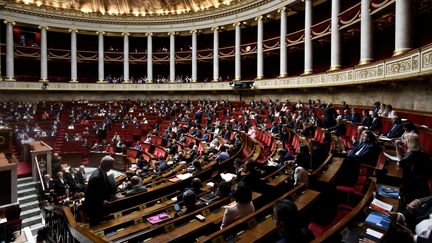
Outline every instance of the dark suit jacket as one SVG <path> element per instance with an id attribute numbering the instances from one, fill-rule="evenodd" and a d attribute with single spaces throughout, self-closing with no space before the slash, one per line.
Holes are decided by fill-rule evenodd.
<path id="1" fill-rule="evenodd" d="M 432 196 L 430 196 L 423 198 L 419 199 L 422 205 L 418 208 L 409 208 L 405 211 L 401 213 L 405 216 L 405 221 L 408 227 L 415 230 L 415 226 L 422 221 L 429 218 L 429 216 L 432 212 Z"/>
<path id="2" fill-rule="evenodd" d="M 369 128 L 370 131 L 373 131 L 381 129 L 381 119 L 378 117 L 375 119 L 372 118 L 372 120 L 371 124 Z"/>
<path id="3" fill-rule="evenodd" d="M 372 122 L 372 117 L 368 116 L 366 116 L 362 118 L 361 123 L 362 126 L 367 126 L 367 127 L 371 126 Z"/>
<path id="4" fill-rule="evenodd" d="M 401 137 L 404 132 L 404 130 L 402 126 L 402 124 L 393 124 L 393 125 L 390 130 L 387 134 L 386 136 L 389 138 L 396 138 Z"/>
<path id="5" fill-rule="evenodd" d="M 84 208 L 91 221 L 96 222 L 105 214 L 103 205 L 103 201 L 105 200 L 109 201 L 111 196 L 112 189 L 105 172 L 98 168 L 92 174 L 89 179 L 85 194 Z"/>
<path id="6" fill-rule="evenodd" d="M 63 182 L 59 179 L 57 179 L 54 181 L 55 185 L 54 187 L 55 191 L 58 195 L 64 195 L 66 190 L 67 185 L 68 187 L 67 180 L 64 176 L 63 181 Z"/>
<path id="7" fill-rule="evenodd" d="M 329 127 L 329 131 L 334 131 L 334 134 L 337 136 L 344 136 L 346 133 L 346 127 L 344 123 L 340 123 L 336 125 L 330 128 Z"/>
<path id="8" fill-rule="evenodd" d="M 78 182 L 82 185 L 86 184 L 85 183 L 85 179 L 86 181 L 85 175 L 81 174 L 81 172 L 79 172 L 76 174 L 76 178 Z"/>
<path id="9" fill-rule="evenodd" d="M 377 145 L 373 143 L 368 143 L 362 142 L 358 144 L 358 145 L 348 152 L 347 158 L 350 159 L 357 160 L 362 163 L 366 163 L 371 165 L 375 165 L 377 161 L 380 150 L 378 146 Z M 359 151 L 358 156 L 356 153 Z"/>

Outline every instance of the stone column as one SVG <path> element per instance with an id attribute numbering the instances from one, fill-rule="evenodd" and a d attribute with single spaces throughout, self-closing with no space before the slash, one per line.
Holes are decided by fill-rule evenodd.
<path id="1" fill-rule="evenodd" d="M 312 10 L 313 6 L 312 4 L 312 0 L 305 0 L 305 17 L 304 48 L 304 75 L 312 74 L 313 72 L 313 55 L 312 36 L 311 28 L 312 26 Z"/>
<path id="2" fill-rule="evenodd" d="M 170 38 L 170 54 L 169 58 L 170 64 L 170 74 L 169 81 L 171 82 L 175 82 L 175 45 L 175 34 L 174 32 L 170 32 L 169 34 Z"/>
<path id="3" fill-rule="evenodd" d="M 197 82 L 197 67 L 198 63 L 197 54 L 197 30 L 194 30 L 190 32 L 192 35 L 192 74 L 191 76 L 192 82 Z"/>
<path id="4" fill-rule="evenodd" d="M 105 77 L 104 72 L 104 36 L 105 32 L 101 31 L 96 32 L 96 33 L 98 36 L 98 81 L 96 82 L 100 83 L 104 83 L 105 82 L 104 77 Z"/>
<path id="5" fill-rule="evenodd" d="M 14 70 L 14 50 L 13 31 L 13 27 L 15 24 L 15 22 L 5 20 L 4 22 L 6 25 L 6 74 L 5 81 L 15 81 Z"/>
<path id="6" fill-rule="evenodd" d="M 412 48 L 412 34 L 413 36 L 412 27 L 413 12 L 412 9 L 412 0 L 396 0 L 395 27 L 395 47 L 394 56 L 404 53 Z"/>
<path id="7" fill-rule="evenodd" d="M 48 66 L 47 53 L 47 31 L 48 27 L 44 26 L 39 26 L 38 28 L 40 29 L 41 37 L 40 59 L 40 82 L 48 82 L 48 75 L 47 70 Z"/>
<path id="8" fill-rule="evenodd" d="M 152 44 L 152 39 L 153 33 L 146 33 L 147 39 L 147 81 L 145 82 L 150 83 L 154 82 L 153 81 L 153 69 Z"/>
<path id="9" fill-rule="evenodd" d="M 285 7 L 278 10 L 280 14 L 280 76 L 278 77 L 286 77 L 287 75 L 287 47 L 286 43 L 287 27 L 287 16 L 286 9 Z"/>
<path id="10" fill-rule="evenodd" d="M 339 70 L 340 70 L 341 66 L 341 53 L 339 23 L 340 4 L 340 0 L 332 0 L 331 24 L 331 62 L 330 71 Z"/>
<path id="11" fill-rule="evenodd" d="M 260 16 L 256 18 L 257 24 L 257 75 L 256 79 L 260 79 L 264 78 L 264 64 L 263 45 L 263 33 L 264 35 L 263 26 L 263 18 L 264 17 Z"/>
<path id="12" fill-rule="evenodd" d="M 217 82 L 219 79 L 219 27 L 214 27 L 212 28 L 213 32 L 213 73 L 213 82 Z"/>
<path id="13" fill-rule="evenodd" d="M 78 30 L 74 29 L 69 29 L 69 31 L 71 34 L 71 78 L 70 82 L 78 82 L 77 75 L 77 34 Z"/>
<path id="14" fill-rule="evenodd" d="M 373 38 L 372 34 L 373 32 L 372 19 L 370 13 L 370 0 L 361 0 L 361 11 L 360 44 L 360 65 L 367 64 L 373 61 Z"/>
<path id="15" fill-rule="evenodd" d="M 241 80 L 241 35 L 240 24 L 239 22 L 234 24 L 235 30 L 235 76 L 234 80 L 238 81 Z"/>
<path id="16" fill-rule="evenodd" d="M 129 33 L 122 33 L 124 40 L 124 48 L 123 69 L 123 83 L 129 83 Z"/>

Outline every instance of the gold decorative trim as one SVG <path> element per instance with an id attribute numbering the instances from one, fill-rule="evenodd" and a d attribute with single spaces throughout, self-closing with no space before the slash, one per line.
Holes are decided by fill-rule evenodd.
<path id="1" fill-rule="evenodd" d="M 259 80 L 265 79 L 264 78 L 264 76 L 258 76 L 254 79 Z"/>
<path id="2" fill-rule="evenodd" d="M 366 60 L 360 60 L 359 64 L 357 65 L 365 65 L 369 64 L 373 62 L 373 59 L 370 59 Z"/>
<path id="3" fill-rule="evenodd" d="M 130 83 L 130 81 L 128 80 L 123 80 L 122 83 Z"/>
<path id="4" fill-rule="evenodd" d="M 42 83 L 47 83 L 50 81 L 47 79 L 40 79 L 39 82 Z"/>
<path id="5" fill-rule="evenodd" d="M 5 77 L 7 78 L 3 79 L 3 81 L 10 82 L 14 82 L 17 80 L 13 77 Z"/>
<path id="6" fill-rule="evenodd" d="M 394 57 L 395 56 L 401 55 L 410 51 L 412 49 L 404 49 L 402 50 L 396 50 L 394 51 L 392 56 Z"/>
<path id="7" fill-rule="evenodd" d="M 341 70 L 341 66 L 333 66 L 329 68 L 331 69 L 327 70 L 331 72 L 333 71 L 337 71 Z"/>
<path id="8" fill-rule="evenodd" d="M 306 70 L 300 75 L 304 76 L 305 75 L 309 75 L 313 74 L 313 71 L 311 70 Z"/>
<path id="9" fill-rule="evenodd" d="M 69 83 L 79 83 L 79 81 L 77 80 L 70 80 Z"/>

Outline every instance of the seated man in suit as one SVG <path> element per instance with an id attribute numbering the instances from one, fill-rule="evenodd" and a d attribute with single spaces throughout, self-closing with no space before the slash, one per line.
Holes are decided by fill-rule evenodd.
<path id="1" fill-rule="evenodd" d="M 63 171 L 62 173 L 61 171 L 57 173 L 57 179 L 53 182 L 55 182 L 55 186 L 54 189 L 56 193 L 59 196 L 63 196 L 64 194 L 67 198 L 69 195 L 69 185 L 67 184 L 67 180 L 68 179 L 64 178 Z"/>
<path id="2" fill-rule="evenodd" d="M 84 184 L 80 184 L 79 181 L 77 174 L 77 172 L 74 168 L 70 168 L 69 173 L 66 173 L 65 176 L 67 183 L 70 188 L 72 192 L 82 192 L 84 189 Z"/>
<path id="3" fill-rule="evenodd" d="M 385 135 L 388 138 L 392 138 L 390 139 L 396 138 L 400 138 L 404 132 L 403 125 L 402 127 L 402 122 L 400 117 L 397 116 L 392 119 L 392 123 L 393 123 L 391 128 L 389 132 Z"/>
<path id="4" fill-rule="evenodd" d="M 366 163 L 368 164 L 375 165 L 376 162 L 379 154 L 379 148 L 376 144 L 376 140 L 375 137 L 372 132 L 366 130 L 362 132 L 360 141 L 352 150 L 348 151 L 347 158 L 347 159 L 352 160 L 358 161 L 362 163 Z"/>
<path id="5" fill-rule="evenodd" d="M 391 217 L 396 223 L 396 229 L 397 233 L 393 236 L 395 240 L 400 240 L 397 242 L 414 242 L 423 243 L 432 242 L 432 196 L 416 199 L 407 205 L 407 209 L 405 211 L 397 213 L 389 213 Z"/>
<path id="6" fill-rule="evenodd" d="M 126 196 L 130 196 L 136 194 L 147 191 L 147 189 L 142 183 L 141 179 L 137 176 L 132 176 L 130 180 L 131 184 L 131 189 L 127 190 L 125 194 Z"/>
<path id="7" fill-rule="evenodd" d="M 54 191 L 55 183 L 54 181 L 49 174 L 45 174 L 43 177 L 43 182 L 44 188 L 43 192 L 44 194 L 44 198 L 49 201 L 53 201 L 57 196 L 56 192 Z"/>
<path id="8" fill-rule="evenodd" d="M 183 200 L 184 202 L 185 210 L 181 212 L 179 212 L 179 216 L 181 216 L 192 212 L 200 208 L 205 206 L 206 204 L 200 201 L 197 201 L 196 195 L 193 191 L 189 190 L 188 190 L 184 192 Z"/>
<path id="9" fill-rule="evenodd" d="M 335 135 L 338 136 L 344 136 L 346 132 L 346 128 L 345 123 L 342 119 L 342 116 L 339 115 L 336 119 L 336 125 L 330 128 L 327 129 Z"/>

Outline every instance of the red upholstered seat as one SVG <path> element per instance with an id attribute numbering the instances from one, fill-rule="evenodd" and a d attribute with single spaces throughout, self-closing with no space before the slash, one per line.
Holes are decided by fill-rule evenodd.
<path id="1" fill-rule="evenodd" d="M 339 204 L 338 207 L 337 212 L 334 218 L 330 224 L 326 225 L 322 225 L 315 223 L 311 223 L 308 225 L 308 229 L 313 232 L 313 233 L 316 239 L 317 238 L 323 234 L 323 233 L 329 229 L 347 215 L 353 208 L 349 206 L 344 204 Z"/>

